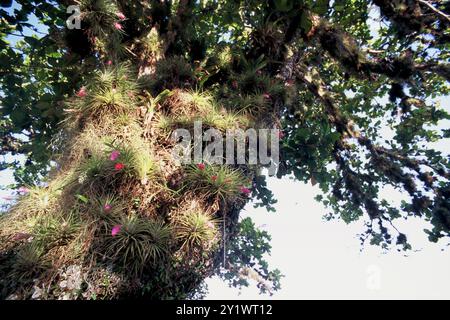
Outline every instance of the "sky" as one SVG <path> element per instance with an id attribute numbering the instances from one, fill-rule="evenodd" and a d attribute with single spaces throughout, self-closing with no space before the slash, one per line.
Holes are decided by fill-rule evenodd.
<path id="1" fill-rule="evenodd" d="M 261 227 L 271 234 L 272 255 L 267 259 L 271 267 L 280 269 L 284 276 L 281 281 L 281 289 L 272 296 L 261 296 L 255 286 L 239 290 L 229 287 L 218 278 L 208 279 L 209 293 L 206 299 L 450 299 L 450 258 L 448 250 L 442 251 L 443 245 L 429 243 L 423 231 L 424 225 L 419 221 L 410 220 L 399 224 L 415 245 L 413 251 L 407 253 L 394 251 L 384 252 L 378 247 L 367 245 L 362 247 L 356 235 L 363 230 L 362 222 L 348 225 L 341 221 L 326 222 L 322 218 L 327 212 L 323 206 L 314 200 L 314 196 L 321 192 L 317 187 L 287 179 L 269 178 L 268 183 L 278 201 L 275 213 L 267 211 L 263 208 L 254 209 L 250 203 L 245 209 L 241 217 L 251 217 L 257 226 Z"/>
<path id="2" fill-rule="evenodd" d="M 281 281 L 281 289 L 272 296 L 260 295 L 255 285 L 240 291 L 234 288 L 230 288 L 221 280 L 214 277 L 207 280 L 209 291 L 206 299 L 450 299 L 450 256 L 448 250 L 443 250 L 444 246 L 429 243 L 423 230 L 426 226 L 419 220 L 409 219 L 398 224 L 414 245 L 414 250 L 407 253 L 394 251 L 384 252 L 378 247 L 366 245 L 362 247 L 357 237 L 358 233 L 364 230 L 361 221 L 347 225 L 341 221 L 326 222 L 322 218 L 328 211 L 313 198 L 320 193 L 318 187 L 284 178 L 283 179 L 269 178 L 268 184 L 278 202 L 275 206 L 276 212 L 269 213 L 263 208 L 256 209 L 249 203 L 242 213 L 242 217 L 251 217 L 257 226 L 267 231 L 272 237 L 272 255 L 266 259 L 272 268 L 279 268 L 284 276 Z M 12 175 L 10 171 L 0 171 L 0 187 L 12 183 Z M 396 202 L 403 196 L 386 189 L 385 196 Z M 434 147 L 450 154 L 450 147 L 447 140 Z M 441 100 L 441 106 L 449 112 L 450 99 L 446 97 Z M 5 202 L 1 197 L 7 196 L 12 192 L 0 189 L 0 204 Z M 374 19 L 374 35 L 376 35 L 376 19 Z M 448 128 L 448 122 L 442 125 Z M 377 14 L 373 13 L 372 18 Z"/>

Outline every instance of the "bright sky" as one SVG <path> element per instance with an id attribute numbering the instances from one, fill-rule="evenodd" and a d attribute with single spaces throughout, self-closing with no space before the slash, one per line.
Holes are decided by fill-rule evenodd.
<path id="1" fill-rule="evenodd" d="M 286 179 L 271 178 L 268 187 L 273 190 L 278 201 L 276 213 L 267 213 L 264 208 L 254 209 L 251 204 L 247 206 L 243 216 L 250 216 L 257 225 L 261 226 L 272 235 L 272 255 L 267 259 L 272 268 L 279 268 L 285 276 L 281 282 L 281 290 L 272 296 L 261 296 L 255 286 L 243 289 L 240 296 L 237 289 L 229 287 L 219 279 L 208 279 L 209 291 L 207 299 L 388 299 L 450 299 L 450 257 L 448 251 L 440 251 L 444 246 L 429 243 L 422 230 L 424 226 L 417 220 L 399 224 L 420 251 L 406 253 L 394 251 L 384 253 L 377 247 L 369 246 L 361 247 L 356 235 L 364 229 L 360 223 L 348 225 L 340 221 L 328 222 L 321 219 L 327 211 L 312 198 L 321 191 L 316 187 Z"/>

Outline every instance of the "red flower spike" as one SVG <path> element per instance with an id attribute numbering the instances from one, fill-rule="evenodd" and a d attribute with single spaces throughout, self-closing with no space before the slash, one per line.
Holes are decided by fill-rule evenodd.
<path id="1" fill-rule="evenodd" d="M 125 168 L 125 165 L 122 163 L 117 163 L 115 164 L 115 168 L 118 172 L 119 171 Z"/>

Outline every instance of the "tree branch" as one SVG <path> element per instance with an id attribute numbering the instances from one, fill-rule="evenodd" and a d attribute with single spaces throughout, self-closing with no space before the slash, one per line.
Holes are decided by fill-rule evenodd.
<path id="1" fill-rule="evenodd" d="M 426 6 L 431 10 L 437 14 L 438 15 L 445 20 L 450 23 L 450 17 L 443 12 L 438 9 L 432 5 L 432 4 L 425 0 L 418 0 L 418 2 Z"/>

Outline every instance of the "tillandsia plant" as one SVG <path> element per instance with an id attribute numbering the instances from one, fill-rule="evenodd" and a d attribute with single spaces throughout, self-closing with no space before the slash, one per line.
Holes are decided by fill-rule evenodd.
<path id="1" fill-rule="evenodd" d="M 449 4 L 443 1 L 325 0 L 214 1 L 104 0 L 13 0 L 0 2 L 0 118 L 2 169 L 14 170 L 18 197 L 0 218 L 0 298 L 104 298 L 143 297 L 155 299 L 182 299 L 201 296 L 205 278 L 217 273 L 235 287 L 245 285 L 253 278 L 262 292 L 272 293 L 280 288 L 281 271 L 271 270 L 264 258 L 270 251 L 270 235 L 256 228 L 249 218 L 239 219 L 240 211 L 250 200 L 273 211 L 275 201 L 262 173 L 268 166 L 262 163 L 235 162 L 223 164 L 203 159 L 181 164 L 172 155 L 178 141 L 171 140 L 171 132 L 179 128 L 194 133 L 196 122 L 202 122 L 201 135 L 214 127 L 221 135 L 229 129 L 277 129 L 281 155 L 275 174 L 320 186 L 323 193 L 316 198 L 331 210 L 327 218 L 349 222 L 365 220 L 360 239 L 385 248 L 411 249 L 411 243 L 396 223 L 397 219 L 415 217 L 426 222 L 430 242 L 448 241 L 450 233 L 450 168 L 448 155 L 437 148 L 436 143 L 446 143 L 450 135 L 442 122 L 450 117 L 438 101 L 449 94 Z M 387 187 L 401 192 L 404 201 L 396 205 L 382 197 Z M 236 160 L 235 147 L 222 157 Z M 250 146 L 250 139 L 244 139 L 244 147 Z"/>

